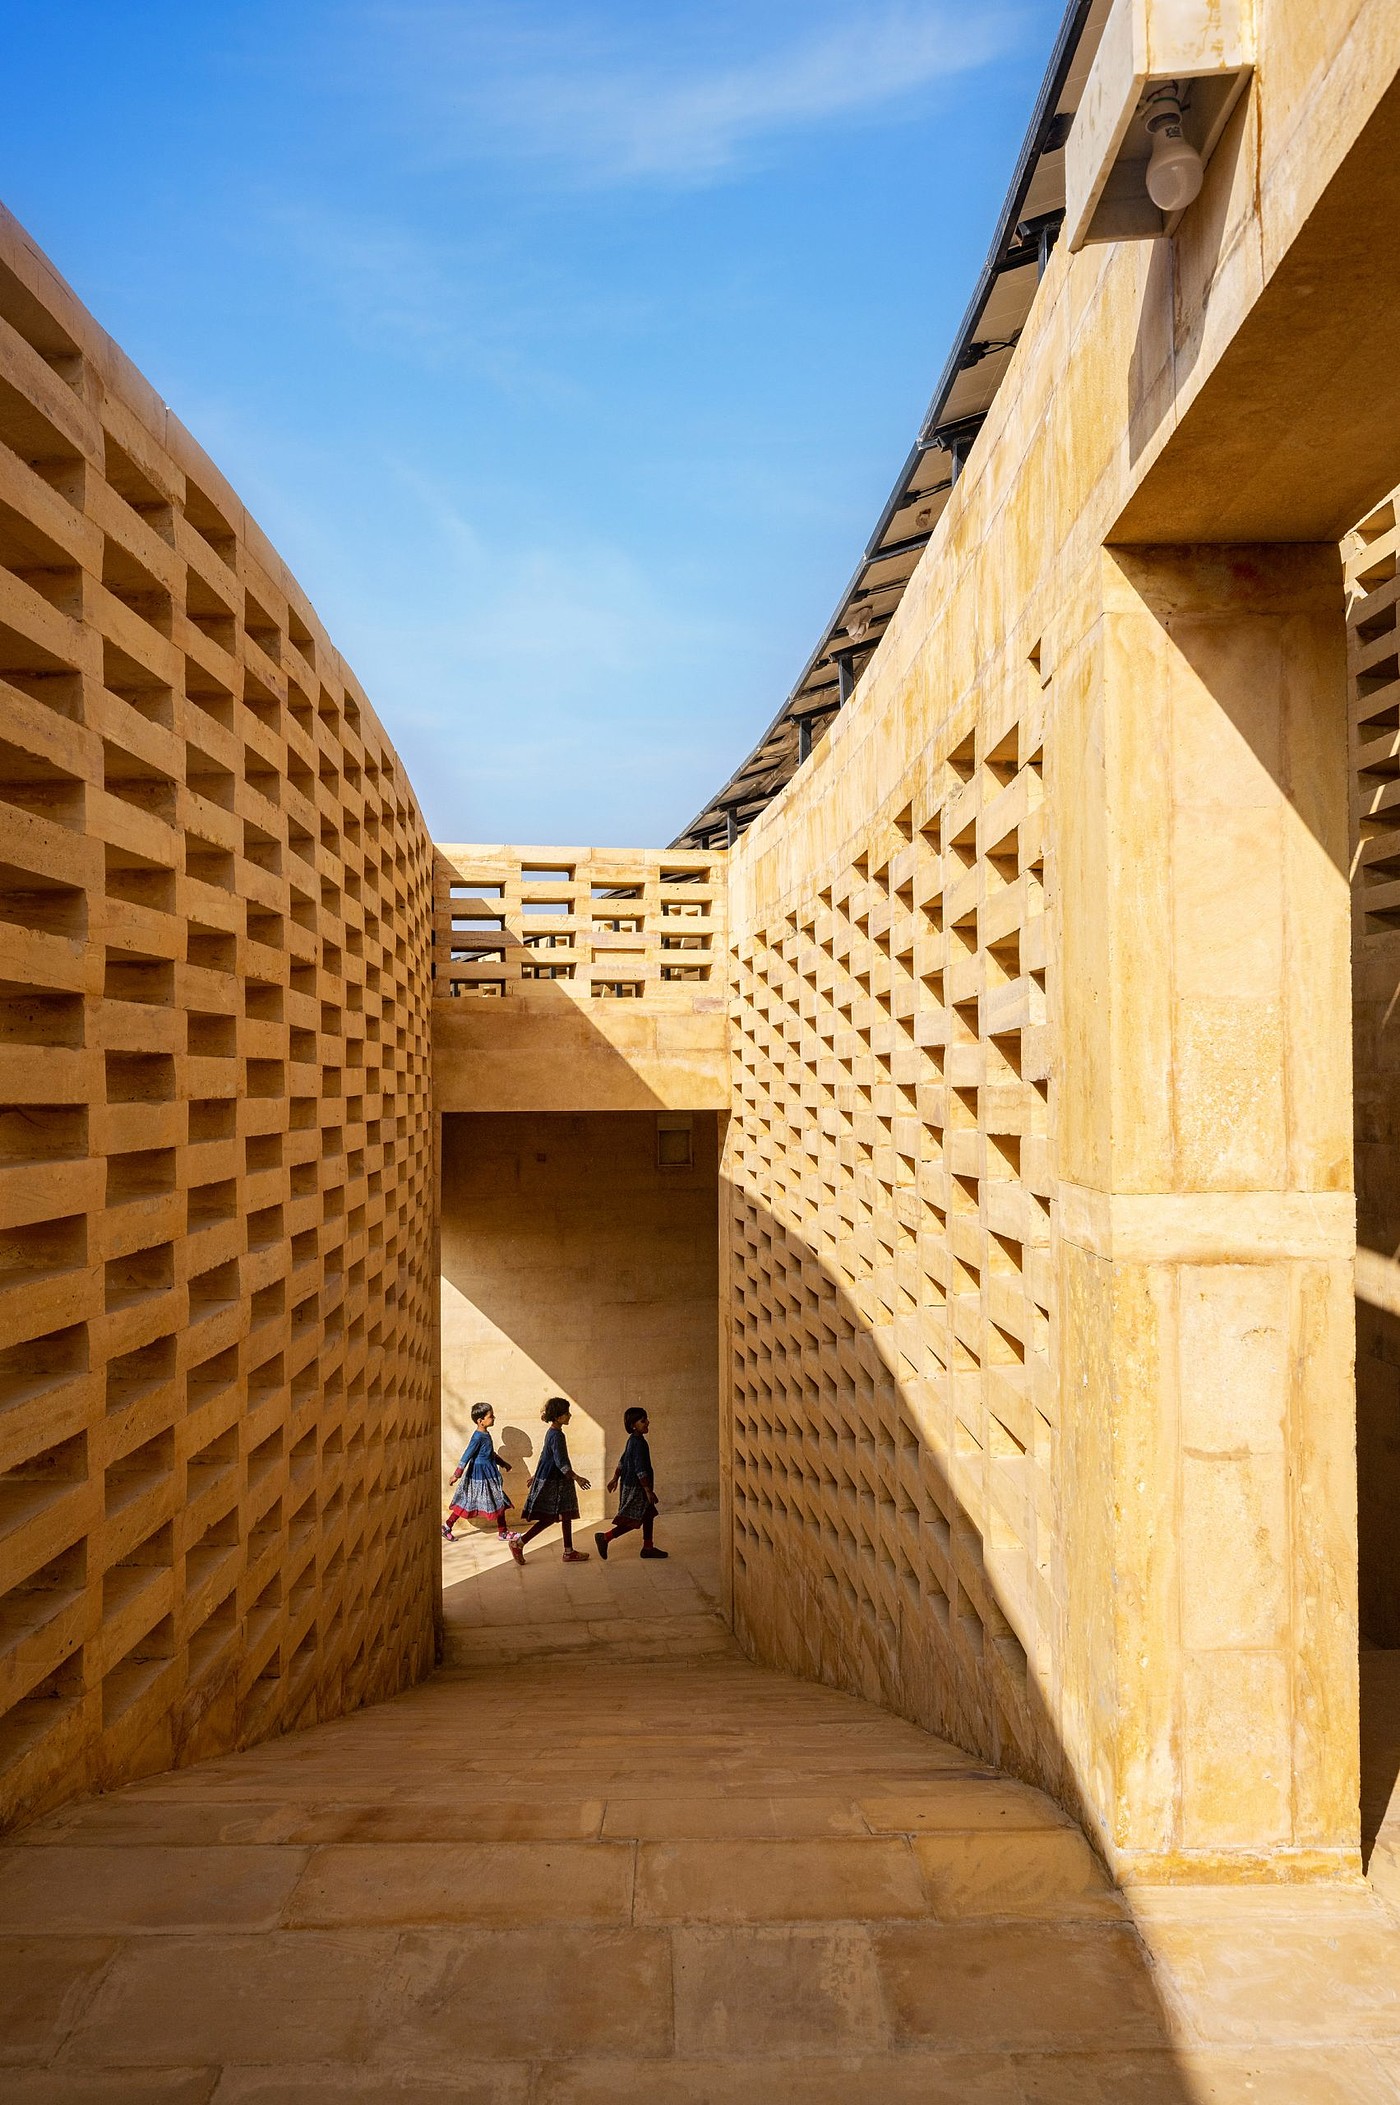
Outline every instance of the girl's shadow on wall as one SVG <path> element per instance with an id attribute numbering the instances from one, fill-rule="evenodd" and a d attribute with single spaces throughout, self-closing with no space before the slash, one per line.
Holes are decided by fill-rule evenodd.
<path id="1" fill-rule="evenodd" d="M 512 1466 L 502 1473 L 507 1496 L 511 1500 L 509 1525 L 514 1526 L 519 1523 L 531 1476 L 536 1445 L 533 1435 L 513 1425 L 492 1431 L 497 1455 Z M 494 1534 L 495 1523 L 489 1517 L 478 1516 L 471 1525 L 471 1531 L 483 1537 Z"/>
<path id="2" fill-rule="evenodd" d="M 495 1439 L 497 1453 L 512 1465 L 506 1486 L 518 1507 L 522 1503 L 529 1479 L 535 1447 L 534 1437 L 517 1426 L 506 1426 Z"/>

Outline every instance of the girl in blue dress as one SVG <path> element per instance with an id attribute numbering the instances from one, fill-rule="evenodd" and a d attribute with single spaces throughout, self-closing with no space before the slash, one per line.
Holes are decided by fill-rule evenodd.
<path id="1" fill-rule="evenodd" d="M 588 1561 L 588 1553 L 577 1551 L 573 1546 L 572 1523 L 579 1515 L 577 1488 L 590 1489 L 589 1481 L 576 1474 L 571 1466 L 564 1431 L 570 1419 L 571 1406 L 567 1399 L 557 1397 L 547 1400 L 541 1415 L 548 1428 L 521 1516 L 533 1523 L 523 1537 L 512 1533 L 508 1538 L 516 1562 L 524 1564 L 524 1546 L 558 1520 L 563 1534 L 565 1562 Z"/>
<path id="2" fill-rule="evenodd" d="M 644 1407 L 634 1406 L 624 1412 L 624 1427 L 627 1437 L 622 1456 L 607 1488 L 619 1490 L 619 1502 L 613 1527 L 594 1536 L 601 1558 L 606 1561 L 611 1543 L 621 1535 L 640 1526 L 643 1533 L 642 1558 L 665 1559 L 669 1553 L 655 1546 L 653 1535 L 655 1515 L 659 1509 L 648 1439 L 650 1418 Z"/>
<path id="3" fill-rule="evenodd" d="M 455 1487 L 442 1533 L 446 1540 L 455 1541 L 454 1528 L 456 1521 L 480 1515 L 496 1519 L 499 1540 L 507 1540 L 506 1511 L 511 1502 L 505 1492 L 499 1471 L 512 1467 L 510 1463 L 496 1453 L 491 1435 L 495 1412 L 489 1404 L 480 1402 L 472 1406 L 471 1416 L 475 1429 L 451 1480 Z"/>

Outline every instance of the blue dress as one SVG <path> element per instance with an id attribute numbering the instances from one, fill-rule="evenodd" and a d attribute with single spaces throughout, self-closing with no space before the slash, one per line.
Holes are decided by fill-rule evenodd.
<path id="1" fill-rule="evenodd" d="M 541 1453 L 523 1508 L 523 1518 L 527 1520 L 569 1518 L 578 1518 L 580 1509 L 563 1430 L 553 1424 L 546 1434 Z"/>
<path id="2" fill-rule="evenodd" d="M 636 1524 L 646 1521 L 655 1511 L 648 1488 L 655 1486 L 648 1442 L 644 1436 L 634 1432 L 628 1436 L 618 1468 L 619 1494 L 616 1521 Z"/>
<path id="3" fill-rule="evenodd" d="M 461 1473 L 451 1493 L 452 1503 L 450 1509 L 452 1516 L 495 1515 L 511 1504 L 505 1492 L 490 1431 L 477 1427 L 461 1459 Z"/>

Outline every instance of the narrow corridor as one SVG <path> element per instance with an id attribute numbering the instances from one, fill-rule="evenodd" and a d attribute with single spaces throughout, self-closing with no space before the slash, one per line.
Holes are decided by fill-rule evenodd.
<path id="1" fill-rule="evenodd" d="M 1154 1959 L 1078 1833 L 1048 1801 L 856 1699 L 759 1670 L 736 1652 L 715 1612 L 714 1521 L 701 1515 L 669 1524 L 670 1563 L 641 1565 L 633 1551 L 568 1569 L 542 1544 L 522 1574 L 475 1539 L 447 1555 L 448 1666 L 423 1688 L 357 1716 L 73 1806 L 0 1851 L 0 2098 L 36 2105 L 190 2105 L 443 2097 L 483 2105 L 682 2105 L 762 2098 L 764 2105 L 1077 2105 L 1276 2100 L 1297 2105 L 1374 2105 L 1400 2099 L 1400 1929 L 1369 1894 L 1272 1890 L 1151 1896 L 1139 1913 Z"/>

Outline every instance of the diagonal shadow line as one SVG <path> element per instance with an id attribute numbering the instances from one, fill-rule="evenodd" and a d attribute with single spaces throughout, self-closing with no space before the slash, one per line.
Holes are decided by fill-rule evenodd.
<path id="1" fill-rule="evenodd" d="M 1015 1609 L 988 1565 L 983 1537 L 928 1439 L 898 1375 L 895 1347 L 866 1317 L 817 1251 L 749 1192 L 729 1183 L 729 1191 L 769 1241 L 774 1279 L 782 1272 L 810 1335 L 818 1324 L 830 1340 L 822 1356 L 842 1370 L 836 1421 L 810 1403 L 813 1383 L 803 1354 L 774 1355 L 767 1390 L 775 1432 L 780 1390 L 797 1439 L 771 1440 L 771 1466 L 741 1470 L 722 1366 L 721 1440 L 732 1461 L 733 1624 L 740 1643 L 756 1661 L 864 1698 L 1043 1791 L 1063 1805 L 1095 1845 L 1072 1762 L 1015 1632 Z M 1135 1930 L 1128 1991 L 1098 1989 L 1073 1938 L 1047 1960 L 1049 1992 L 1085 2007 L 1086 2023 L 1122 2047 L 1172 2054 L 1173 2027 Z M 1186 2105 L 1196 2094 L 1179 2068 L 1156 2065 L 1153 2105 Z M 854 1491 L 829 1496 L 837 1464 Z"/>
<path id="2" fill-rule="evenodd" d="M 627 1189 L 609 1192 L 604 1174 L 592 1185 L 590 1240 L 566 1269 L 565 1285 L 541 1296 L 525 1266 L 493 1267 L 481 1254 L 510 1199 L 497 1189 L 486 1193 L 467 1183 L 472 1137 L 482 1122 L 517 1140 L 522 1157 L 538 1149 L 553 1162 L 563 1145 L 559 1132 L 581 1116 L 597 1138 L 618 1154 L 643 1131 L 650 1162 L 653 1126 L 647 1113 L 609 1111 L 585 1113 L 446 1113 L 443 1119 L 441 1276 L 499 1336 L 540 1372 L 539 1401 L 552 1392 L 566 1395 L 603 1436 L 606 1474 L 620 1453 L 624 1405 L 648 1398 L 644 1374 L 658 1324 L 693 1329 L 696 1308 L 713 1309 L 717 1295 L 718 1134 L 716 1113 L 694 1113 L 694 1166 L 658 1181 L 652 1195 L 677 1243 L 667 1249 L 668 1292 L 630 1299 L 620 1295 L 607 1253 L 625 1247 L 629 1264 L 647 1264 L 647 1248 L 634 1245 L 635 1231 Z M 497 1407 L 497 1446 L 512 1466 L 505 1484 L 518 1515 L 542 1432 L 537 1407 L 527 1414 L 492 1398 Z M 668 1511 L 713 1510 L 718 1502 L 717 1419 L 702 1452 L 688 1451 L 693 1488 L 673 1492 Z M 548 1168 L 521 1201 L 546 1255 L 557 1252 L 560 1234 Z M 471 1431 L 459 1391 L 465 1378 L 474 1397 L 477 1382 L 455 1364 L 444 1366 L 444 1406 L 454 1445 Z M 697 1381 L 713 1395 L 716 1378 L 713 1317 L 704 1328 L 705 1365 L 697 1365 Z M 688 1268 L 687 1246 L 697 1241 L 710 1253 L 689 1284 L 675 1276 Z M 598 1359 L 598 1306 L 606 1306 L 610 1341 L 603 1365 Z M 617 1373 L 630 1360 L 637 1368 L 637 1386 L 620 1393 Z M 473 1201 L 484 1211 L 474 1220 Z"/>
<path id="3" fill-rule="evenodd" d="M 743 1649 L 764 1664 L 853 1693 L 1051 1794 L 1088 1830 L 1074 1770 L 1033 1674 L 1023 1674 L 1018 1697 L 992 1662 L 1017 1659 L 1021 1649 L 976 1526 L 927 1438 L 892 1367 L 892 1347 L 883 1340 L 818 1254 L 773 1213 L 745 1195 L 793 1287 L 791 1301 L 816 1316 L 833 1342 L 824 1356 L 840 1370 L 842 1407 L 832 1437 L 849 1443 L 859 1487 L 853 1528 L 856 1568 L 878 1572 L 885 1546 L 895 1583 L 868 1593 L 869 1614 L 849 1615 L 846 1592 L 860 1599 L 852 1571 L 836 1575 L 837 1600 L 799 1547 L 805 1536 L 789 1524 L 806 1471 L 776 1467 L 751 1490 L 748 1514 L 768 1517 L 775 1630 L 770 1644 L 756 1625 L 745 1579 L 735 1585 L 732 1624 Z M 1105 2078 L 1160 2105 L 1190 2105 L 1195 2094 L 1175 2056 L 1171 2022 L 1141 1941 L 1129 1921 L 1106 1926 L 1041 1918 L 996 1925 L 1002 1951 L 1017 1954 L 1006 1980 L 1030 2058 L 1071 2043 L 1074 2055 L 1113 2056 L 1117 2071 Z M 893 1551 L 872 1523 L 881 1508 L 892 1509 L 898 1543 L 900 1489 L 913 1481 L 925 1494 L 916 1525 L 936 1541 L 943 1528 L 968 1577 L 980 1572 L 976 1603 L 982 1632 L 982 1664 L 972 1667 L 958 1653 L 959 1581 L 943 1556 L 953 1590 L 943 1588 L 947 1617 L 930 1589 L 912 1598 Z M 810 1372 L 796 1354 L 774 1368 L 790 1400 L 810 1389 Z M 720 1461 L 735 1454 L 728 1409 L 728 1368 L 721 1362 Z M 818 1459 L 822 1432 L 807 1416 L 795 1459 Z M 721 1220 L 720 1307 L 726 1306 L 734 1275 Z M 722 1551 L 727 1530 L 739 1554 L 733 1506 L 722 1506 Z M 664 1431 L 657 1425 L 657 1466 L 664 1471 Z M 985 1932 L 969 1923 L 954 1925 L 972 1941 Z"/>
<path id="4" fill-rule="evenodd" d="M 512 984 L 506 997 L 489 1000 L 471 994 L 433 998 L 435 1088 L 447 1114 L 514 1115 L 528 1091 L 534 1113 L 549 1114 L 591 1110 L 646 1111 L 674 1108 L 641 1074 L 624 1035 L 630 1030 L 683 1012 L 644 1000 L 600 1003 L 623 1038 L 614 1043 L 591 1014 L 589 1004 L 551 981 Z M 504 1101 L 491 1100 L 496 1087 Z"/>

